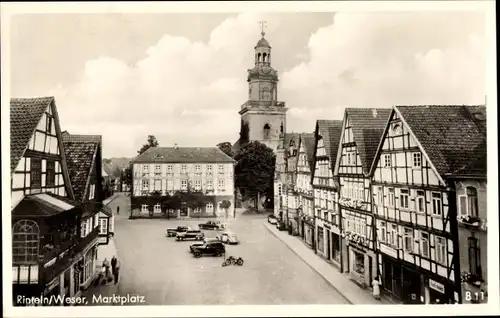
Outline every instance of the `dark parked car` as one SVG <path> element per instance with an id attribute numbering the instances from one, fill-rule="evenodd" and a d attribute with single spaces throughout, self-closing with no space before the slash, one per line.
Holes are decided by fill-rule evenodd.
<path id="1" fill-rule="evenodd" d="M 202 245 L 194 244 L 190 247 L 192 252 L 195 257 L 200 257 L 203 255 L 222 256 L 225 252 L 225 247 L 223 243 L 215 241 L 210 241 Z"/>
<path id="2" fill-rule="evenodd" d="M 178 234 L 176 233 L 185 232 L 189 230 L 190 230 L 190 228 L 186 226 L 179 226 L 176 228 L 168 228 L 166 231 L 166 236 L 169 237 L 174 237 Z"/>
<path id="3" fill-rule="evenodd" d="M 196 240 L 203 240 L 205 236 L 204 237 L 204 233 L 199 230 L 189 230 L 185 232 L 178 232 L 176 238 L 177 241 L 193 239 Z"/>
<path id="4" fill-rule="evenodd" d="M 221 222 L 209 220 L 205 223 L 199 224 L 198 226 L 200 229 L 215 230 L 221 229 L 225 227 Z"/>
<path id="5" fill-rule="evenodd" d="M 286 231 L 287 229 L 287 227 L 285 223 L 280 221 L 279 220 L 276 224 L 277 229 L 280 231 Z"/>

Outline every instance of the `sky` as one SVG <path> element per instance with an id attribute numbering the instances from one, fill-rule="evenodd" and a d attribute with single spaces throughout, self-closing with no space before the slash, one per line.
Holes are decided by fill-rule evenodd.
<path id="1" fill-rule="evenodd" d="M 272 46 L 272 65 L 279 73 L 278 99 L 287 103 L 287 132 L 313 132 L 317 119 L 342 119 L 345 107 L 375 107 L 388 108 L 394 105 L 435 104 L 483 104 L 485 100 L 485 15 L 480 12 L 332 13 L 246 13 L 69 14 L 28 14 L 11 17 L 11 97 L 54 96 L 63 130 L 73 133 L 101 134 L 103 138 L 103 157 L 133 157 L 150 134 L 155 135 L 161 146 L 212 146 L 225 141 L 235 142 L 239 136 L 240 120 L 238 112 L 248 97 L 247 69 L 254 67 L 254 46 L 260 38 L 259 20 L 266 20 L 266 38 Z"/>

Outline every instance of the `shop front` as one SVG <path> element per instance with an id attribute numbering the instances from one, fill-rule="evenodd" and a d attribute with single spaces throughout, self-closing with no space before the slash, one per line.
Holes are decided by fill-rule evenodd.
<path id="1" fill-rule="evenodd" d="M 424 278 L 425 284 L 425 304 L 453 304 L 458 302 L 458 294 L 454 290 L 454 284 L 443 277 L 433 274 Z"/>
<path id="2" fill-rule="evenodd" d="M 367 241 L 361 241 L 359 238 L 348 235 L 343 235 L 343 239 L 339 245 L 345 248 L 345 252 L 344 254 L 347 261 L 343 263 L 344 272 L 348 272 L 350 274 L 350 278 L 361 287 L 364 288 L 370 287 L 373 280 L 377 274 L 377 265 L 375 253 L 365 245 Z M 343 252 L 339 251 L 339 256 Z M 342 244 L 343 241 L 346 244 Z"/>
<path id="3" fill-rule="evenodd" d="M 314 236 L 315 238 L 314 231 L 315 227 L 314 223 L 314 219 L 306 216 L 302 218 L 303 236 L 304 242 L 312 248 L 314 248 Z"/>

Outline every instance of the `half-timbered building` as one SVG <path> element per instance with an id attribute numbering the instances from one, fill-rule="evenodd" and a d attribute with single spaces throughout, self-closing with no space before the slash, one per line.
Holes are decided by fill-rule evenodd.
<path id="1" fill-rule="evenodd" d="M 83 258 L 88 249 L 97 238 L 98 227 L 82 229 L 85 210 L 80 201 L 76 200 L 71 184 L 56 106 L 53 97 L 11 99 L 10 111 L 11 153 L 11 204 L 12 226 L 12 265 L 14 305 L 23 305 L 17 296 L 44 296 L 57 295 L 63 298 L 76 296 L 80 291 L 80 283 L 76 278 L 77 262 Z M 52 305 L 44 303 L 40 305 Z"/>
<path id="2" fill-rule="evenodd" d="M 352 108 L 345 109 L 342 131 L 334 172 L 334 176 L 338 177 L 340 186 L 338 205 L 341 217 L 342 270 L 348 273 L 352 280 L 363 287 L 369 287 L 377 274 L 375 237 L 373 229 L 373 217 L 371 209 L 371 201 L 370 168 L 379 142 L 390 112 L 388 109 Z"/>
<path id="3" fill-rule="evenodd" d="M 377 230 L 378 267 L 382 277 L 382 287 L 393 297 L 404 302 L 417 303 L 450 303 L 461 302 L 461 286 L 459 245 L 457 225 L 457 195 L 467 195 L 467 186 L 458 193 L 455 189 L 455 181 L 449 175 L 468 165 L 484 152 L 478 153 L 476 148 L 485 142 L 485 136 L 480 127 L 477 113 L 481 113 L 481 107 L 473 106 L 396 106 L 392 110 L 371 169 L 372 176 L 373 204 Z M 467 246 L 460 246 L 461 250 Z"/>
<path id="4" fill-rule="evenodd" d="M 301 238 L 311 247 L 313 247 L 314 234 L 314 195 L 311 181 L 311 177 L 314 166 L 314 152 L 315 140 L 314 134 L 310 133 L 305 133 L 300 135 L 298 147 L 298 155 L 296 169 L 296 178 L 295 187 L 298 198 L 298 231 Z"/>
<path id="5" fill-rule="evenodd" d="M 335 204 L 334 204 L 338 189 L 338 182 L 334 178 L 333 173 L 333 169 L 337 156 L 337 151 L 340 139 L 342 125 L 342 121 L 336 120 L 317 120 L 314 136 L 315 143 L 314 150 L 314 161 L 313 172 L 311 175 L 314 199 L 314 210 L 315 216 L 314 225 L 315 229 L 314 234 L 315 239 L 314 244 L 318 254 L 334 264 L 340 266 L 340 231 L 339 226 L 340 218 Z"/>
<path id="6" fill-rule="evenodd" d="M 287 147 L 285 152 L 286 160 L 286 181 L 283 190 L 286 195 L 286 199 L 284 203 L 286 207 L 286 211 L 284 217 L 284 221 L 287 226 L 289 232 L 298 235 L 298 194 L 296 190 L 297 167 L 298 151 L 298 146 L 300 137 L 300 133 L 291 133 L 286 144 Z"/>

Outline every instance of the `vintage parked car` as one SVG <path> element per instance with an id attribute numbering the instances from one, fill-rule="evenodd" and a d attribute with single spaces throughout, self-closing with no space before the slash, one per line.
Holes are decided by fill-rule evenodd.
<path id="1" fill-rule="evenodd" d="M 273 225 L 275 225 L 278 221 L 274 215 L 273 214 L 269 214 L 268 217 L 268 222 Z"/>
<path id="2" fill-rule="evenodd" d="M 220 241 L 227 244 L 239 244 L 239 241 L 237 237 L 234 233 L 226 231 L 221 233 L 217 236 Z"/>
<path id="3" fill-rule="evenodd" d="M 205 243 L 202 246 L 193 244 L 191 248 L 194 257 L 200 257 L 203 255 L 221 256 L 225 254 L 225 247 L 222 243 L 222 242 L 215 241 L 212 241 Z"/>
<path id="4" fill-rule="evenodd" d="M 204 238 L 203 242 L 191 244 L 190 247 L 190 252 L 193 253 L 195 247 L 203 246 L 205 244 L 212 242 L 220 242 L 219 238 L 215 237 L 216 238 L 213 237 L 209 238 Z"/>
<path id="5" fill-rule="evenodd" d="M 205 236 L 204 233 L 199 230 L 189 230 L 185 232 L 178 232 L 176 236 L 176 239 L 177 241 L 194 239 L 195 240 L 203 240 Z"/>
<path id="6" fill-rule="evenodd" d="M 219 221 L 214 221 L 210 220 L 205 223 L 203 223 L 198 225 L 200 229 L 215 230 L 223 229 L 226 226 Z"/>
<path id="7" fill-rule="evenodd" d="M 191 227 L 184 226 L 179 226 L 176 228 L 168 228 L 166 231 L 166 236 L 169 237 L 174 237 L 178 234 L 176 233 L 185 232 L 191 229 L 189 228 Z"/>

